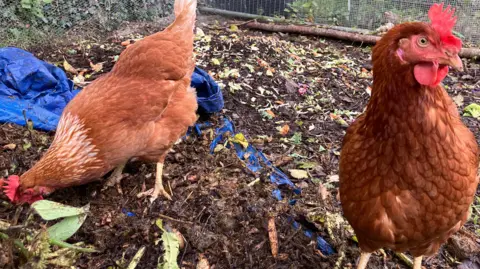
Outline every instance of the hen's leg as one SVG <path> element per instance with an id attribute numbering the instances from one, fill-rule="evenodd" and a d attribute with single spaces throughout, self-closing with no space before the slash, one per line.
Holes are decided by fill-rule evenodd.
<path id="1" fill-rule="evenodd" d="M 415 257 L 413 263 L 413 269 L 421 269 L 422 267 L 422 256 L 418 256 L 420 257 Z"/>
<path id="2" fill-rule="evenodd" d="M 138 194 L 137 197 L 151 196 L 150 201 L 151 202 L 152 202 L 157 199 L 159 195 L 161 195 L 172 201 L 171 195 L 164 189 L 162 180 L 163 166 L 163 162 L 159 162 L 157 163 L 156 176 L 155 184 L 154 188 Z"/>
<path id="3" fill-rule="evenodd" d="M 367 268 L 367 264 L 371 255 L 371 253 L 362 252 L 360 258 L 357 268 L 358 269 L 365 269 Z"/>
<path id="4" fill-rule="evenodd" d="M 122 191 L 120 182 L 123 177 L 123 173 L 122 173 L 125 167 L 126 163 L 127 162 L 123 163 L 117 167 L 115 169 L 107 180 L 102 191 L 106 190 L 109 187 L 116 185 L 117 189 L 117 191 L 121 194 L 123 194 L 123 191 Z"/>

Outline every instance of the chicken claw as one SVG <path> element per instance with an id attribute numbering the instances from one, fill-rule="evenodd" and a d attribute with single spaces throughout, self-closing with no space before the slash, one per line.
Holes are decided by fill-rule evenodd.
<path id="1" fill-rule="evenodd" d="M 122 188 L 120 183 L 123 177 L 123 175 L 122 173 L 126 163 L 124 163 L 115 168 L 115 169 L 107 180 L 107 181 L 102 189 L 102 191 L 104 191 L 110 187 L 115 186 L 116 186 L 117 190 L 120 193 L 118 194 L 123 194 Z"/>
<path id="2" fill-rule="evenodd" d="M 171 195 L 164 189 L 162 180 L 163 168 L 163 163 L 158 162 L 160 163 L 157 163 L 157 169 L 156 174 L 155 187 L 144 192 L 137 194 L 137 197 L 140 198 L 146 196 L 150 196 L 150 202 L 152 203 L 157 199 L 159 195 L 165 196 L 168 200 L 172 200 Z"/>

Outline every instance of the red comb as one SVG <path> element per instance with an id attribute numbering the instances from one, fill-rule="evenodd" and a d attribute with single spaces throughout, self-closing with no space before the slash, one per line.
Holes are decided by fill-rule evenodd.
<path id="1" fill-rule="evenodd" d="M 450 4 L 444 11 L 444 3 L 441 4 L 433 4 L 430 9 L 428 13 L 431 22 L 431 26 L 438 32 L 443 43 L 457 47 L 459 49 L 461 49 L 462 44 L 461 40 L 451 34 L 454 27 L 458 18 L 454 16 L 455 8 L 451 8 Z"/>
<path id="2" fill-rule="evenodd" d="M 17 190 L 19 186 L 19 177 L 17 176 L 10 176 L 8 179 L 8 181 L 2 180 L 3 182 L 3 186 L 4 192 L 9 199 L 13 202 L 15 198 Z"/>

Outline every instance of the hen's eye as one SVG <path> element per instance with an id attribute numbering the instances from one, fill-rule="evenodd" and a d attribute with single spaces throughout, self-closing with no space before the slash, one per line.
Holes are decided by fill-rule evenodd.
<path id="1" fill-rule="evenodd" d="M 427 38 L 423 37 L 419 37 L 421 38 L 418 38 L 417 42 L 419 46 L 424 47 L 426 47 L 427 46 L 429 42 Z"/>

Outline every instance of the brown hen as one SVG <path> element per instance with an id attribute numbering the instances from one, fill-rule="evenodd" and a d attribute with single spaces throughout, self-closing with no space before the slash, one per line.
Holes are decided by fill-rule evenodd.
<path id="1" fill-rule="evenodd" d="M 358 268 L 365 268 L 371 253 L 381 248 L 388 248 L 398 252 L 408 251 L 415 257 L 414 268 L 421 268 L 422 255 L 434 255 L 441 245 L 467 221 L 470 207 L 477 189 L 478 146 L 473 134 L 462 122 L 456 107 L 440 83 L 447 74 L 449 66 L 462 70 L 463 66 L 458 54 L 461 48 L 461 41 L 452 35 L 451 30 L 456 22 L 451 9 L 436 4 L 429 10 L 430 24 L 418 22 L 400 24 L 386 33 L 373 49 L 373 80 L 372 95 L 366 110 L 348 129 L 343 144 L 340 161 L 340 198 L 345 216 L 355 231 L 362 253 Z"/>
<path id="2" fill-rule="evenodd" d="M 135 157 L 157 163 L 156 181 L 154 189 L 144 193 L 152 196 L 152 201 L 160 195 L 171 197 L 164 189 L 162 182 L 162 170 L 165 157 L 174 144 L 196 120 L 197 101 L 194 89 L 190 88 L 191 76 L 194 69 L 193 49 L 194 29 L 196 13 L 196 0 L 176 0 L 174 5 L 176 18 L 174 22 L 163 31 L 147 37 L 131 46 L 123 52 L 111 72 L 96 80 L 77 95 L 66 107 L 59 122 L 54 140 L 45 155 L 28 171 L 19 178 L 15 176 L 10 176 L 6 192 L 14 202 L 30 202 L 40 199 L 42 194 L 49 193 L 55 189 L 84 184 L 98 179 L 116 167 L 108 184 L 112 185 L 119 182 L 124 164 L 130 159 Z"/>

